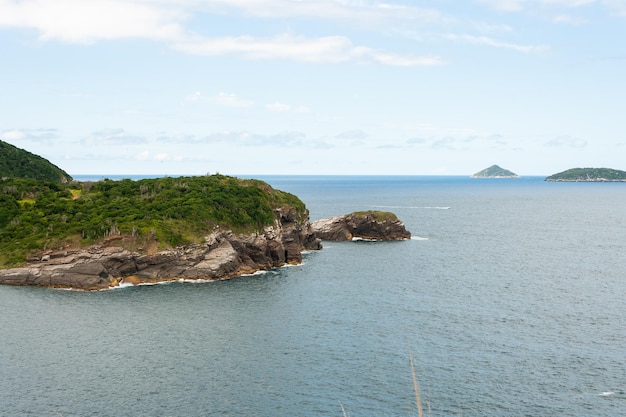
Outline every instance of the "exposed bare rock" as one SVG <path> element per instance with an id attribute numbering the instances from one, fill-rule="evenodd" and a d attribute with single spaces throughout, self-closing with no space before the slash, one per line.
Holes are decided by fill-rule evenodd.
<path id="1" fill-rule="evenodd" d="M 411 235 L 405 228 L 404 223 L 399 220 L 395 214 L 387 212 L 371 211 L 365 212 L 358 212 L 315 221 L 311 225 L 314 236 L 322 240 L 336 241 L 363 240 L 378 240 L 382 241 L 410 239 Z"/>
<path id="2" fill-rule="evenodd" d="M 286 207 L 277 210 L 278 218 L 274 225 L 254 234 L 237 235 L 229 231 L 217 230 L 204 238 L 204 242 L 150 254 L 129 251 L 109 241 L 107 246 L 94 246 L 86 249 L 49 252 L 38 258 L 31 257 L 28 264 L 23 267 L 0 270 L 0 284 L 45 286 L 89 290 L 107 289 L 124 283 L 131 284 L 151 283 L 182 279 L 197 280 L 221 280 L 302 261 L 302 251 L 321 249 L 320 240 L 400 240 L 409 239 L 411 235 L 400 220 L 392 213 L 371 211 L 354 213 L 316 221 L 311 225 L 307 219 L 298 218 L 299 214 L 294 208 Z"/>
<path id="3" fill-rule="evenodd" d="M 104 289 L 126 283 L 134 284 L 184 279 L 220 280 L 281 266 L 287 263 L 296 264 L 302 261 L 301 251 L 309 249 L 321 249 L 321 243 L 312 232 L 308 219 L 298 220 L 295 209 L 285 207 L 278 210 L 279 217 L 274 226 L 268 227 L 261 233 L 246 235 L 236 235 L 229 231 L 217 231 L 206 237 L 203 244 L 196 244 L 164 251 L 151 255 L 128 251 L 120 247 L 103 247 L 95 246 L 87 249 L 47 253 L 39 259 L 31 259 L 28 265 L 24 267 L 0 270 L 0 284 L 45 286 L 89 290 Z"/>

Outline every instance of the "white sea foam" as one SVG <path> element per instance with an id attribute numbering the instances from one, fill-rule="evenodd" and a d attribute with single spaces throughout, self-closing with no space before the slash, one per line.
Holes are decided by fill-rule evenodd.
<path id="1" fill-rule="evenodd" d="M 429 240 L 429 238 L 425 237 L 415 236 L 411 236 L 411 240 L 422 241 Z"/>
<path id="2" fill-rule="evenodd" d="M 377 242 L 379 240 L 375 239 L 367 239 L 359 237 L 354 237 L 350 240 L 355 241 L 373 242 Z"/>
<path id="3" fill-rule="evenodd" d="M 425 209 L 442 210 L 446 210 L 450 209 L 450 206 L 396 206 L 376 205 L 372 205 L 374 206 L 369 206 L 375 208 L 398 209 Z"/>
<path id="4" fill-rule="evenodd" d="M 606 391 L 598 394 L 598 396 L 605 397 L 611 396 L 615 395 L 615 392 L 611 391 Z"/>
<path id="5" fill-rule="evenodd" d="M 121 282 L 118 285 L 106 288 L 104 288 L 101 290 L 99 291 L 106 291 L 110 290 L 121 289 L 135 286 L 135 285 L 131 283 Z"/>
<path id="6" fill-rule="evenodd" d="M 260 275 L 264 275 L 270 273 L 275 273 L 274 270 L 260 270 L 255 272 L 247 274 L 243 274 L 232 277 L 213 279 L 204 279 L 200 278 L 196 279 L 188 278 L 173 279 L 160 281 L 146 282 L 142 282 L 135 284 L 128 282 L 120 282 L 117 286 L 100 289 L 100 291 L 104 291 L 141 286 L 149 286 L 164 285 L 176 283 L 202 284 L 233 279 L 240 277 L 247 277 Z M 283 267 L 299 266 L 297 265 L 285 264 Z"/>

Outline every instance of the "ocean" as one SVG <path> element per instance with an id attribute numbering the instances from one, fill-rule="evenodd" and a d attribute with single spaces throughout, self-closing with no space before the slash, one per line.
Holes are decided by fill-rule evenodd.
<path id="1" fill-rule="evenodd" d="M 210 283 L 173 283 L 91 292 L 0 286 L 0 416 L 352 416 L 418 416 L 410 362 L 412 356 L 425 416 L 626 416 L 626 183 L 550 183 L 537 176 L 518 179 L 471 179 L 466 177 L 258 176 L 276 188 L 296 194 L 308 205 L 312 220 L 362 210 L 388 210 L 397 214 L 414 236 L 409 242 L 324 242 L 324 250 L 305 253 L 303 264 L 230 280 Z"/>

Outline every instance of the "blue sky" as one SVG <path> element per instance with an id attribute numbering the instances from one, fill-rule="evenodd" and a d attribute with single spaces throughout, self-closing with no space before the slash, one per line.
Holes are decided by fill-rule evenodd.
<path id="1" fill-rule="evenodd" d="M 522 175 L 547 175 L 574 167 L 608 167 L 626 170 L 626 103 L 626 0 L 212 0 L 0 0 L 0 139 L 47 158 L 72 174 L 148 174 L 163 175 L 220 173 L 232 175 L 277 174 L 342 174 L 469 175 L 495 163 Z"/>

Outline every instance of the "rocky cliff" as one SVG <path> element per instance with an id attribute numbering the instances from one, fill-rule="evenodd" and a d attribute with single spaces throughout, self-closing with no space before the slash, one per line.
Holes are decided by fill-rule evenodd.
<path id="1" fill-rule="evenodd" d="M 289 264 L 301 263 L 301 251 L 308 249 L 321 249 L 320 240 L 313 234 L 309 220 L 298 221 L 297 210 L 286 207 L 278 210 L 278 219 L 273 226 L 266 227 L 261 234 L 236 235 L 229 231 L 218 230 L 206 237 L 205 242 L 156 253 L 131 252 L 119 246 L 94 246 L 87 249 L 50 252 L 38 259 L 31 259 L 24 267 L 0 270 L 0 284 L 45 286 L 89 290 L 105 289 L 127 283 L 131 284 L 150 283 L 183 279 L 196 280 L 221 280 Z"/>
<path id="2" fill-rule="evenodd" d="M 318 239 L 331 241 L 368 240 L 384 241 L 395 240 L 405 240 L 411 238 L 411 233 L 406 230 L 404 223 L 399 220 L 395 214 L 387 212 L 373 211 L 367 211 L 365 212 L 358 212 L 315 221 L 311 226 L 314 234 Z"/>

